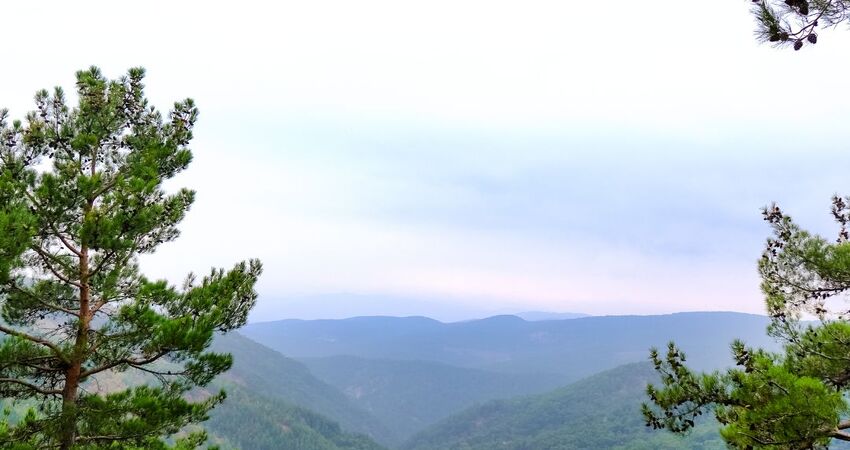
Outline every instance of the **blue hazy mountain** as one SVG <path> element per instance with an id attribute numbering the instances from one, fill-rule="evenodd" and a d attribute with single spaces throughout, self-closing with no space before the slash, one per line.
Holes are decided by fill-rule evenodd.
<path id="1" fill-rule="evenodd" d="M 572 319 L 587 317 L 591 316 L 587 314 L 570 312 L 562 312 L 530 311 L 525 311 L 512 314 L 527 321 L 557 320 Z"/>
<path id="2" fill-rule="evenodd" d="M 752 345 L 770 347 L 775 345 L 765 332 L 768 320 L 765 316 L 727 312 L 694 312 L 652 316 L 603 316 L 561 320 L 527 321 L 515 316 L 506 315 L 462 322 L 446 323 L 423 317 L 361 317 L 339 320 L 288 320 L 249 324 L 241 331 L 248 337 L 293 358 L 318 358 L 344 355 L 370 359 L 428 361 L 463 367 L 511 373 L 541 373 L 562 375 L 564 384 L 625 363 L 645 361 L 651 346 L 663 347 L 671 340 L 675 340 L 685 352 L 690 352 L 690 361 L 696 368 L 718 368 L 732 364 L 728 343 L 737 337 Z"/>
<path id="3" fill-rule="evenodd" d="M 272 299 L 266 299 L 255 307 L 251 315 L 252 321 L 271 318 L 292 318 L 305 320 L 328 319 L 341 319 L 364 316 L 426 316 L 448 322 L 478 319 L 504 313 L 514 313 L 523 309 L 496 309 L 446 298 L 432 297 L 404 297 L 385 295 L 374 295 L 337 293 Z"/>

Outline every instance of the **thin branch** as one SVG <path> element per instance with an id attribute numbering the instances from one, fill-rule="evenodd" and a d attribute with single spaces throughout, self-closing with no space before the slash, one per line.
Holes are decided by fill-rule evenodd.
<path id="1" fill-rule="evenodd" d="M 106 264 L 111 258 L 115 256 L 116 252 L 114 251 L 108 251 L 101 259 L 98 265 L 89 273 L 90 277 L 94 277 L 104 268 Z"/>
<path id="2" fill-rule="evenodd" d="M 76 287 L 82 289 L 82 284 L 78 282 L 71 280 L 65 276 L 61 274 L 51 265 L 49 261 L 56 261 L 55 257 L 43 249 L 39 245 L 35 245 L 30 248 L 41 256 L 45 267 L 55 276 L 65 283 Z"/>
<path id="3" fill-rule="evenodd" d="M 13 378 L 0 378 L 0 383 L 11 383 L 20 385 L 25 387 L 31 390 L 39 393 L 43 395 L 61 395 L 63 390 L 51 389 L 45 389 L 31 383 L 21 380 Z"/>
<path id="4" fill-rule="evenodd" d="M 12 329 L 0 324 L 0 332 L 1 332 L 27 340 L 44 346 L 52 350 L 57 357 L 63 362 L 67 364 L 69 360 L 59 346 L 52 342 L 51 341 L 27 334 L 17 330 Z"/>
<path id="5" fill-rule="evenodd" d="M 830 433 L 830 437 L 840 440 L 845 441 L 850 441 L 850 434 L 847 433 L 842 431 L 840 431 L 836 430 Z"/>
<path id="6" fill-rule="evenodd" d="M 171 349 L 164 349 L 150 357 L 142 359 L 136 359 L 124 358 L 107 363 L 95 368 L 85 371 L 80 374 L 81 378 L 87 377 L 123 364 L 134 366 L 148 364 L 154 362 L 167 354 Z"/>
<path id="7" fill-rule="evenodd" d="M 53 222 L 47 222 L 51 229 L 67 249 L 79 257 L 81 254 L 80 250 L 75 247 L 71 242 L 60 233 Z M 44 209 L 38 200 L 28 191 L 24 189 L 24 193 L 27 197 L 29 201 L 43 213 Z"/>
<path id="8" fill-rule="evenodd" d="M 12 284 L 11 287 L 18 292 L 23 294 L 45 307 L 51 309 L 55 311 L 59 311 L 78 317 L 80 316 L 80 312 L 63 307 L 44 300 L 27 290 L 21 288 L 16 284 Z"/>

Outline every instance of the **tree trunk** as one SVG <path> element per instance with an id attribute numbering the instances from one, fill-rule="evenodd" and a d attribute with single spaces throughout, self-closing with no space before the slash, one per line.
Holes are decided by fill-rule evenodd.
<path id="1" fill-rule="evenodd" d="M 70 450 L 74 445 L 76 438 L 77 408 L 77 399 L 82 363 L 86 358 L 86 350 L 90 319 L 89 305 L 90 301 L 90 289 L 88 283 L 88 247 L 82 246 L 80 253 L 80 285 L 79 324 L 70 366 L 66 372 L 63 399 L 61 421 L 60 450 Z"/>
<path id="2" fill-rule="evenodd" d="M 76 437 L 76 401 L 79 383 L 79 377 L 81 370 L 81 364 L 75 361 L 66 373 L 66 377 L 65 386 L 63 390 L 63 398 L 61 422 L 60 450 L 69 450 L 73 447 Z"/>

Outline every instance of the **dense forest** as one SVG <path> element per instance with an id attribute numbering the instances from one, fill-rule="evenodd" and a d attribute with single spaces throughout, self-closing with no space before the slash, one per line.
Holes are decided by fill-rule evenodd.
<path id="1" fill-rule="evenodd" d="M 274 398 L 269 398 L 261 393 L 230 384 L 223 385 L 228 394 L 227 403 L 216 409 L 205 426 L 222 447 L 231 448 L 267 450 L 379 450 L 384 448 L 366 436 L 343 431 L 338 423 L 332 421 L 316 413 Z"/>

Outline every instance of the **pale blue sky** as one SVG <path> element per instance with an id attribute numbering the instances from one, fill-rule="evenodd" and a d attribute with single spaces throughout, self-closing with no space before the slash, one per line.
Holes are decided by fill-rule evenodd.
<path id="1" fill-rule="evenodd" d="M 691 2 L 663 0 L 652 5 L 620 0 L 588 5 L 579 1 L 283 2 L 248 2 L 148 2 L 141 8 L 113 2 L 20 2 L 4 8 L 4 68 L 0 77 L 0 104 L 18 118 L 31 108 L 35 90 L 60 84 L 71 90 L 74 70 L 96 63 L 111 77 L 136 64 L 148 68 L 148 94 L 161 108 L 186 95 L 195 98 L 201 109 L 193 166 L 173 184 L 198 189 L 198 201 L 183 226 L 184 236 L 142 263 L 150 274 L 179 280 L 185 272 L 259 256 L 266 264 L 255 321 L 286 317 L 288 299 L 340 293 L 417 300 L 393 307 L 392 314 L 422 314 L 455 308 L 462 313 L 529 309 L 609 314 L 709 310 L 762 311 L 755 266 L 767 231 L 758 208 L 774 199 L 805 224 L 829 233 L 828 198 L 835 192 L 850 193 L 846 128 L 850 96 L 837 79 L 847 72 L 848 31 L 823 32 L 819 45 L 794 53 L 755 44 L 747 1 Z M 317 300 L 314 316 L 333 315 Z"/>

